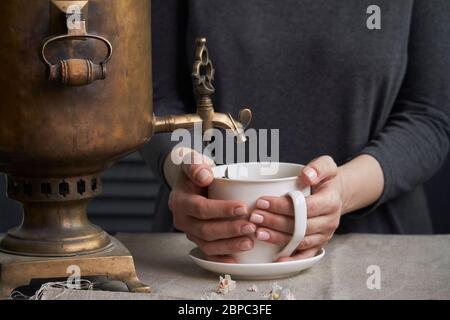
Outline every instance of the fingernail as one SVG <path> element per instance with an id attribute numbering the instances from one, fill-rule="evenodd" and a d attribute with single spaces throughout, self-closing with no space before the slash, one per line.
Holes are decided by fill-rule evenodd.
<path id="1" fill-rule="evenodd" d="M 270 239 L 270 234 L 266 231 L 259 231 L 257 234 L 257 239 L 262 241 L 266 241 Z"/>
<path id="2" fill-rule="evenodd" d="M 308 167 L 304 169 L 304 172 L 312 182 L 313 181 L 318 177 L 317 171 L 311 168 Z"/>
<path id="3" fill-rule="evenodd" d="M 256 206 L 260 209 L 269 209 L 270 205 L 270 202 L 266 200 L 263 199 L 259 199 L 256 204 Z"/>
<path id="4" fill-rule="evenodd" d="M 244 240 L 239 243 L 239 249 L 243 251 L 247 251 L 251 249 L 252 249 L 252 242 L 249 240 Z"/>
<path id="5" fill-rule="evenodd" d="M 254 213 L 254 214 L 251 215 L 250 220 L 251 222 L 259 224 L 263 223 L 264 219 L 264 217 L 262 215 Z"/>
<path id="6" fill-rule="evenodd" d="M 196 176 L 196 180 L 200 182 L 201 183 L 206 183 L 210 177 L 210 172 L 206 169 L 202 169 Z"/>
<path id="7" fill-rule="evenodd" d="M 254 234 L 256 230 L 256 227 L 255 226 L 250 224 L 245 224 L 247 225 L 244 225 L 241 229 L 242 234 Z"/>
<path id="8" fill-rule="evenodd" d="M 239 207 L 235 209 L 234 214 L 237 216 L 243 216 L 248 214 L 247 208 L 245 207 Z"/>

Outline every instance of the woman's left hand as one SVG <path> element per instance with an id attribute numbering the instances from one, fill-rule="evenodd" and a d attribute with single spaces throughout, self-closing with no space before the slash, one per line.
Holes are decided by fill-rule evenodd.
<path id="1" fill-rule="evenodd" d="M 286 261 L 303 259 L 315 256 L 328 242 L 332 237 L 339 224 L 343 206 L 343 184 L 339 175 L 337 166 L 332 158 L 328 156 L 323 156 L 312 161 L 303 169 L 300 178 L 302 184 L 311 186 L 313 191 L 311 196 L 306 198 L 308 213 L 308 217 L 306 235 L 296 251 L 291 257 L 282 258 L 278 261 Z M 257 208 L 251 214 L 250 221 L 256 224 L 258 228 L 256 232 L 257 239 L 277 244 L 284 247 L 289 241 L 292 235 L 294 226 L 294 217 L 292 201 L 287 197 L 262 197 L 257 202 Z"/>

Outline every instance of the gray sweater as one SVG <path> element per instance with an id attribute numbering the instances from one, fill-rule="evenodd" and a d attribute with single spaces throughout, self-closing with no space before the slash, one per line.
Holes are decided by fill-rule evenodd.
<path id="1" fill-rule="evenodd" d="M 422 184 L 433 175 L 445 160 L 449 151 L 450 120 L 450 0 L 377 0 L 376 4 L 381 8 L 381 30 L 369 30 L 366 25 L 368 8 L 374 2 L 366 0 L 182 0 L 153 0 L 153 8 L 155 113 L 159 115 L 174 113 L 195 112 L 190 75 L 196 36 L 207 37 L 210 54 L 217 70 L 215 106 L 218 111 L 236 114 L 242 105 L 251 106 L 255 115 L 252 128 L 280 128 L 280 161 L 306 163 L 319 155 L 331 155 L 340 165 L 360 154 L 369 154 L 376 158 L 383 168 L 385 183 L 383 195 L 374 205 L 343 217 L 338 232 L 399 233 L 432 233 L 432 228 Z M 154 137 L 142 153 L 149 164 L 160 169 L 162 158 L 172 146 L 168 134 Z M 168 189 L 161 193 L 158 215 L 160 226 L 169 226 L 171 217 L 166 205 Z"/>

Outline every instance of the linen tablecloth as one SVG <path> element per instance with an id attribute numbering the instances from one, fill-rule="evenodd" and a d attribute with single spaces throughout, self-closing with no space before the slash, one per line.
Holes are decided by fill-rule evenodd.
<path id="1" fill-rule="evenodd" d="M 294 277 L 273 281 L 249 281 L 237 280 L 237 288 L 226 295 L 210 295 L 217 290 L 219 276 L 200 269 L 190 260 L 188 253 L 195 246 L 182 234 L 121 234 L 117 236 L 133 253 L 139 275 L 142 281 L 152 286 L 153 294 L 136 294 L 108 291 L 84 291 L 53 289 L 46 289 L 42 299 L 199 299 L 208 297 L 230 299 L 267 299 L 267 295 L 276 281 L 282 288 L 289 289 L 296 299 L 450 299 L 450 235 L 416 236 L 378 235 L 353 234 L 347 235 L 336 235 L 326 249 L 326 255 L 320 263 Z M 248 288 L 255 284 L 259 292 L 249 292 Z M 380 277 L 378 282 L 374 280 L 374 276 Z"/>

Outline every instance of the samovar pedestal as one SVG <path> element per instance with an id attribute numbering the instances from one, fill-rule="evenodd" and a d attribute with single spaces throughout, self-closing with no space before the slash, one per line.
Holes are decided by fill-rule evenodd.
<path id="1" fill-rule="evenodd" d="M 137 276 L 133 259 L 130 253 L 123 244 L 116 239 L 111 237 L 111 241 L 112 245 L 107 249 L 101 252 L 79 256 L 69 257 L 40 257 L 24 256 L 0 252 L 0 299 L 8 299 L 15 288 L 29 285 L 33 279 L 67 279 L 70 274 L 70 267 L 75 266 L 80 269 L 82 277 L 104 276 L 111 280 L 116 280 L 125 283 L 131 292 L 144 293 L 150 293 L 150 287 L 141 282 Z"/>
<path id="2" fill-rule="evenodd" d="M 90 223 L 88 219 L 86 209 L 90 201 L 101 193 L 102 187 L 100 176 L 94 175 L 66 178 L 23 178 L 9 175 L 8 180 L 8 197 L 21 202 L 24 209 L 24 217 L 21 226 L 10 231 L 0 242 L 0 298 L 8 298 L 15 288 L 29 285 L 32 280 L 45 279 L 69 279 L 74 266 L 80 272 L 79 276 L 82 280 L 87 277 L 104 276 L 111 280 L 116 280 L 124 282 L 131 292 L 150 292 L 150 287 L 139 281 L 131 254 L 118 240 L 111 237 L 100 228 Z"/>

